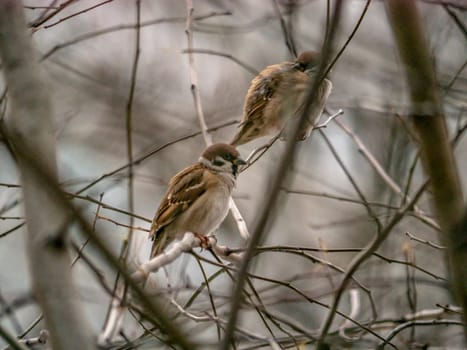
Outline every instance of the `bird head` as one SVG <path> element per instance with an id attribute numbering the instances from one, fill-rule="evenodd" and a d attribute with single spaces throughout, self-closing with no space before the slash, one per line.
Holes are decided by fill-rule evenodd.
<path id="1" fill-rule="evenodd" d="M 298 70 L 305 72 L 306 71 L 316 72 L 320 63 L 321 59 L 321 55 L 318 51 L 305 51 L 303 52 L 299 55 L 294 63 L 293 67 Z"/>
<path id="2" fill-rule="evenodd" d="M 211 169 L 218 172 L 225 172 L 230 173 L 235 176 L 237 176 L 239 166 L 247 164 L 241 157 L 239 153 L 233 146 L 223 143 L 216 143 L 206 148 L 202 154 L 199 160 L 202 164 Z"/>

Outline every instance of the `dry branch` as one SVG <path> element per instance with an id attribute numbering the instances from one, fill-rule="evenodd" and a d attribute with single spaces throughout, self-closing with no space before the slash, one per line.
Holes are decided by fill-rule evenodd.
<path id="1" fill-rule="evenodd" d="M 69 271 L 70 259 L 67 249 L 66 238 L 70 215 L 66 211 L 62 210 L 54 197 L 43 184 L 34 167 L 18 153 L 19 166 L 21 173 L 25 208 L 28 224 L 27 246 L 34 292 L 45 316 L 46 324 L 51 336 L 51 344 L 54 349 L 96 349 L 89 326 L 84 319 L 78 297 Z M 21 2 L 14 0 L 0 1 L 0 50 L 5 80 L 8 86 L 8 96 L 11 108 L 7 121 L 12 137 L 11 143 L 15 146 L 23 146 L 34 151 L 34 155 L 42 171 L 54 179 L 56 178 L 55 143 L 52 124 L 52 106 L 41 68 L 38 64 L 26 25 Z"/>
<path id="2" fill-rule="evenodd" d="M 412 0 L 390 0 L 385 3 L 401 58 L 404 65 L 412 103 L 412 111 L 411 118 L 419 139 L 423 165 L 430 178 L 433 195 L 432 203 L 438 216 L 441 228 L 444 233 L 440 239 L 447 247 L 448 264 L 451 274 L 453 293 L 464 310 L 464 316 L 467 306 L 467 241 L 467 229 L 461 222 L 465 210 L 462 190 L 456 165 L 449 139 L 445 120 L 442 109 L 442 103 L 434 70 L 429 47 L 416 2 Z M 467 337 L 467 323 L 464 323 L 464 332 Z"/>

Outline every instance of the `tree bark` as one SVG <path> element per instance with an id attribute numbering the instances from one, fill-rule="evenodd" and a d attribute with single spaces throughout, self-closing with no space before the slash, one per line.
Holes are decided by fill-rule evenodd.
<path id="1" fill-rule="evenodd" d="M 464 311 L 464 332 L 467 337 L 467 328 L 465 320 L 467 312 L 467 226 L 462 221 L 465 210 L 462 191 L 456 164 L 450 144 L 439 91 L 428 44 L 415 0 L 386 0 L 386 6 L 387 12 L 391 23 L 401 59 L 404 64 L 412 103 L 412 113 L 411 118 L 419 139 L 423 165 L 430 179 L 433 196 L 432 204 L 437 214 L 443 233 L 441 240 L 448 247 L 447 257 L 453 293 L 457 302 L 461 305 Z"/>
<path id="2" fill-rule="evenodd" d="M 22 2 L 17 0 L 0 0 L 0 52 L 4 76 L 8 90 L 9 114 L 7 120 L 9 139 L 14 148 L 28 151 L 28 158 L 21 151 L 17 154 L 22 183 L 27 224 L 27 251 L 30 262 L 30 269 L 35 296 L 44 314 L 47 328 L 49 330 L 53 349 L 57 350 L 84 349 L 96 349 L 90 328 L 83 318 L 81 305 L 70 275 L 70 259 L 67 249 L 67 230 L 71 217 L 59 206 L 45 186 L 41 183 L 38 168 L 56 178 L 55 142 L 53 128 L 52 105 L 44 77 L 35 55 L 25 21 Z"/>

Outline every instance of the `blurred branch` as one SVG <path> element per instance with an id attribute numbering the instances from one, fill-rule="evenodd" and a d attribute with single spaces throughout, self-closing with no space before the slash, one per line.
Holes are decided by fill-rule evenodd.
<path id="1" fill-rule="evenodd" d="M 456 164 L 449 141 L 446 123 L 443 115 L 441 102 L 428 44 L 415 0 L 388 0 L 386 4 L 387 13 L 391 24 L 402 61 L 404 65 L 412 102 L 412 121 L 419 136 L 422 159 L 425 169 L 430 178 L 431 187 L 433 192 L 433 205 L 437 213 L 441 227 L 445 234 L 440 239 L 447 247 L 448 264 L 451 274 L 452 286 L 455 297 L 466 312 L 467 308 L 467 262 L 467 227 L 461 224 L 465 209 L 463 195 Z M 464 333 L 467 338 L 467 321 L 464 326 Z"/>
<path id="2" fill-rule="evenodd" d="M 361 304 L 359 296 L 359 290 L 355 288 L 353 288 L 349 290 L 350 302 L 350 308 L 349 317 L 353 319 L 357 317 L 359 313 L 361 308 Z M 358 339 L 350 336 L 346 334 L 347 328 L 348 328 L 352 325 L 350 321 L 349 320 L 345 320 L 339 328 L 339 335 L 344 338 L 350 341 Z"/>
<path id="3" fill-rule="evenodd" d="M 227 58 L 238 64 L 240 66 L 246 70 L 254 76 L 256 76 L 259 72 L 253 67 L 233 56 L 229 54 L 209 49 L 198 49 L 192 48 L 191 50 L 189 49 L 184 49 L 180 52 L 183 54 L 191 53 L 204 54 L 223 57 Z"/>
<path id="4" fill-rule="evenodd" d="M 12 335 L 6 330 L 5 330 L 1 324 L 0 325 L 0 337 L 10 346 L 8 346 L 2 350 L 6 350 L 8 349 L 21 350 L 28 350 L 28 347 L 27 347 L 16 339 L 16 337 Z"/>
<path id="5" fill-rule="evenodd" d="M 103 35 L 114 32 L 124 30 L 133 30 L 137 28 L 137 24 L 122 24 L 83 34 L 69 40 L 60 44 L 58 44 L 53 47 L 48 51 L 42 55 L 41 60 L 45 60 L 60 50 L 67 47 L 78 43 L 84 41 Z M 166 23 L 182 23 L 186 21 L 186 17 L 167 17 L 169 18 L 164 18 L 145 21 L 141 21 L 140 28 L 148 26 L 156 25 Z M 213 17 L 218 16 L 223 16 L 230 15 L 230 12 L 211 12 L 206 14 L 193 17 L 193 21 L 200 21 L 204 19 Z"/>
<path id="6" fill-rule="evenodd" d="M 113 1 L 115 0 L 106 0 L 102 2 L 87 8 L 62 18 L 53 23 L 48 25 L 44 25 L 42 28 L 46 29 L 54 26 L 74 17 L 87 12 L 101 6 Z M 35 31 L 39 30 L 38 26 L 35 26 Z"/>
<path id="7" fill-rule="evenodd" d="M 358 185 L 356 181 L 348 168 L 344 163 L 337 151 L 329 139 L 323 131 L 319 130 L 320 134 L 324 140 L 330 151 L 351 184 L 361 201 L 367 212 L 368 216 L 372 218 L 376 225 L 378 233 L 381 229 L 381 221 L 379 220 L 377 215 L 371 206 L 369 205 L 365 195 Z"/>
<path id="8" fill-rule="evenodd" d="M 336 253 L 340 253 L 355 252 L 360 253 L 366 248 L 324 248 L 299 247 L 289 246 L 265 246 L 256 248 L 256 254 L 267 252 L 282 252 L 286 253 L 303 254 L 303 252 L 315 252 Z M 427 270 L 426 269 L 411 262 L 408 262 L 404 260 L 393 259 L 376 252 L 373 252 L 372 255 L 377 258 L 391 264 L 398 264 L 412 267 L 429 276 L 437 280 L 446 280 L 445 278 L 435 274 Z M 238 249 L 231 249 L 232 252 L 242 252 L 245 250 L 242 248 Z"/>
<path id="9" fill-rule="evenodd" d="M 204 267 L 201 261 L 195 257 L 195 259 L 201 272 L 203 276 L 204 283 L 206 287 L 211 307 L 214 317 L 218 317 L 217 308 L 214 299 L 210 284 Z M 221 328 L 218 322 L 216 322 L 217 339 L 218 339 L 219 343 L 221 339 Z M 182 306 L 181 305 L 177 303 L 177 307 L 182 308 L 180 309 L 184 310 Z M 171 301 L 175 302 L 175 300 L 172 296 Z"/>
<path id="10" fill-rule="evenodd" d="M 201 130 L 196 132 L 193 132 L 184 136 L 179 137 L 168 142 L 160 146 L 155 147 L 154 149 L 147 152 L 139 156 L 132 161 L 131 165 L 139 165 L 142 162 L 148 158 L 170 146 L 182 141 L 195 137 L 202 134 Z M 124 165 L 109 172 L 102 175 L 76 192 L 76 196 L 89 189 L 106 178 L 114 175 L 123 170 L 127 169 L 130 165 L 128 163 Z M 234 120 L 234 121 L 225 122 L 217 126 L 212 127 L 207 130 L 208 132 L 212 131 L 232 125 L 237 123 L 238 121 Z"/>
<path id="11" fill-rule="evenodd" d="M 289 52 L 294 59 L 297 57 L 297 52 L 293 37 L 291 32 L 289 32 L 286 22 L 284 18 L 281 13 L 279 5 L 278 0 L 272 0 L 272 4 L 273 6 L 274 12 L 279 20 L 284 38 L 286 46 L 287 47 Z"/>
<path id="12" fill-rule="evenodd" d="M 348 45 L 355 35 L 366 14 L 368 9 L 371 2 L 371 0 L 367 0 L 364 8 L 354 28 L 346 41 L 327 68 L 326 73 L 325 71 L 325 76 L 327 76 L 338 60 L 347 47 Z M 329 10 L 329 1 L 328 3 L 328 12 Z"/>
<path id="13" fill-rule="evenodd" d="M 71 193 L 67 193 L 65 192 L 66 195 L 75 198 L 79 199 L 93 203 L 98 204 L 102 206 L 102 208 L 106 209 L 130 216 L 146 222 L 151 222 L 151 220 L 145 217 L 126 211 L 109 205 L 100 200 L 95 199 L 88 195 L 89 196 L 82 196 Z"/>
<path id="14" fill-rule="evenodd" d="M 45 10 L 42 17 L 42 15 L 41 15 L 38 20 L 37 20 L 29 25 L 34 28 L 38 27 L 59 13 L 67 7 L 74 2 L 76 2 L 76 0 L 67 0 L 57 6 L 56 10 L 51 12 L 47 15 Z"/>
<path id="15" fill-rule="evenodd" d="M 23 222 L 1 233 L 0 234 L 0 238 L 2 238 L 14 232 L 22 227 L 27 223 L 25 222 Z"/>
<path id="16" fill-rule="evenodd" d="M 467 29 L 463 22 L 459 19 L 457 15 L 448 5 L 444 4 L 442 5 L 445 10 L 453 20 L 456 24 L 459 29 L 466 39 L 467 39 Z"/>
<path id="17" fill-rule="evenodd" d="M 137 227 L 123 224 L 117 221 L 104 216 L 98 215 L 97 218 L 114 224 L 117 226 L 124 227 L 130 229 L 130 228 L 135 231 L 150 232 L 150 230 L 146 228 L 142 227 Z"/>
<path id="18" fill-rule="evenodd" d="M 424 2 L 434 4 L 450 5 L 451 6 L 459 9 L 460 10 L 465 10 L 467 9 L 467 5 L 465 1 L 466 0 L 421 0 Z"/>
<path id="19" fill-rule="evenodd" d="M 217 246 L 217 239 L 213 236 L 205 237 L 206 242 L 202 241 L 198 236 L 190 232 L 187 232 L 180 241 L 176 242 L 172 247 L 165 252 L 138 266 L 136 271 L 131 275 L 135 282 L 142 282 L 146 280 L 150 273 L 154 273 L 162 267 L 177 259 L 182 253 L 187 252 L 196 247 L 203 246 L 212 247 L 216 254 L 240 261 L 242 253 L 232 253 L 230 249 L 221 246 Z"/>
<path id="20" fill-rule="evenodd" d="M 361 199 L 351 198 L 329 193 L 324 192 L 312 191 L 305 190 L 291 189 L 283 187 L 282 189 L 287 193 L 292 194 L 309 196 L 313 196 L 332 199 L 340 201 L 358 204 L 365 205 L 365 203 Z M 366 204 L 373 206 L 389 209 L 396 210 L 400 207 L 388 205 L 384 203 L 367 201 Z"/>
<path id="21" fill-rule="evenodd" d="M 193 4 L 193 0 L 186 0 L 187 14 L 186 28 L 185 32 L 187 36 L 188 46 L 187 52 L 189 57 L 189 61 L 191 85 L 191 89 L 193 96 L 196 110 L 201 130 L 205 144 L 208 146 L 212 145 L 213 141 L 206 123 L 201 103 L 201 99 L 198 87 L 198 80 L 194 62 L 193 35 L 193 15 L 194 9 Z M 246 226 L 245 222 L 234 200 L 230 197 L 229 204 L 230 210 L 235 220 L 240 234 L 243 239 L 247 239 L 250 235 Z"/>
<path id="22" fill-rule="evenodd" d="M 437 249 L 446 249 L 445 247 L 427 240 L 420 239 L 409 232 L 404 233 L 412 240 L 416 241 Z"/>
<path id="23" fill-rule="evenodd" d="M 320 332 L 320 336 L 316 346 L 318 350 L 324 342 L 324 340 L 330 328 L 336 312 L 341 297 L 353 274 L 380 246 L 386 239 L 393 229 L 402 219 L 405 216 L 406 212 L 412 208 L 424 192 L 425 186 L 422 186 L 408 204 L 394 215 L 393 217 L 386 226 L 376 233 L 374 237 L 366 247 L 352 259 L 346 272 L 333 298 L 332 304 L 329 310 Z"/>
<path id="24" fill-rule="evenodd" d="M 62 192 L 59 185 L 54 178 L 44 171 L 33 154 L 27 146 L 14 143 L 15 149 L 21 157 L 35 173 L 38 177 L 43 188 L 45 188 L 57 202 L 58 205 L 54 215 L 57 215 L 62 212 L 71 214 L 83 232 L 89 237 L 92 244 L 101 254 L 101 257 L 115 270 L 119 272 L 124 280 L 131 288 L 144 309 L 143 315 L 150 321 L 158 325 L 160 330 L 168 336 L 169 340 L 177 344 L 182 348 L 187 350 L 194 348 L 191 343 L 181 332 L 180 327 L 175 327 L 170 319 L 161 310 L 160 306 L 152 301 L 144 292 L 141 288 L 131 277 L 126 265 L 123 265 L 114 255 L 101 238 L 98 232 L 94 232 L 83 217 L 78 209 L 72 205 L 67 198 L 66 194 Z M 60 231 L 51 231 L 55 234 L 48 238 L 48 245 L 58 245 L 64 238 Z M 80 345 L 79 349 L 83 349 L 83 344 L 82 339 L 74 344 Z M 8 135 L 7 130 L 1 129 L 4 135 Z M 70 313 L 70 309 L 64 309 L 63 312 Z M 70 338 L 69 334 L 65 332 L 65 335 Z M 50 283 L 50 277 L 47 282 Z M 73 347 L 67 349 L 75 349 Z"/>
<path id="25" fill-rule="evenodd" d="M 332 44 L 337 26 L 340 18 L 343 2 L 340 0 L 335 2 L 335 4 L 330 26 L 330 33 L 323 46 L 322 53 L 322 60 L 320 63 L 316 77 L 307 91 L 304 98 L 305 104 L 299 119 L 292 127 L 291 136 L 286 143 L 285 149 L 281 157 L 275 172 L 274 176 L 270 178 L 268 186 L 269 190 L 265 193 L 261 206 L 258 208 L 257 221 L 254 230 L 245 253 L 244 259 L 237 274 L 237 279 L 236 284 L 231 294 L 230 316 L 226 328 L 224 337 L 220 347 L 221 350 L 228 350 L 230 345 L 234 340 L 234 333 L 241 304 L 243 297 L 242 293 L 247 276 L 250 262 L 254 255 L 255 247 L 260 244 L 265 233 L 269 219 L 280 190 L 281 184 L 286 175 L 290 165 L 293 161 L 293 156 L 295 148 L 295 141 L 309 114 L 310 109 L 317 96 L 319 86 L 325 77 L 325 66 L 331 54 Z"/>
<path id="26" fill-rule="evenodd" d="M 55 152 L 55 142 L 52 131 L 53 112 L 48 89 L 41 69 L 37 62 L 25 21 L 22 3 L 15 0 L 5 0 L 0 3 L 0 54 L 2 58 L 4 78 L 7 84 L 11 113 L 7 121 L 11 136 L 1 124 L 3 135 L 12 145 L 19 162 L 26 214 L 28 222 L 27 251 L 29 257 L 33 288 L 45 317 L 47 327 L 51 335 L 51 341 L 53 349 L 95 349 L 89 325 L 85 320 L 68 268 L 70 259 L 65 242 L 70 217 L 69 212 L 63 210 L 38 175 L 36 170 L 20 151 L 21 146 L 35 151 L 31 153 L 39 163 L 40 169 L 54 180 L 57 175 Z M 58 238 L 50 240 L 54 232 Z"/>
<path id="27" fill-rule="evenodd" d="M 141 0 L 135 0 L 136 10 L 135 47 L 135 52 L 131 69 L 131 75 L 130 86 L 126 108 L 125 126 L 126 136 L 126 146 L 128 162 L 127 177 L 127 202 L 129 213 L 134 213 L 134 207 L 133 154 L 132 122 L 133 116 L 133 103 L 137 77 L 138 67 L 141 49 L 140 48 L 140 41 L 141 5 Z M 129 218 L 128 233 L 121 246 L 119 260 L 123 261 L 124 264 L 127 264 L 130 248 L 133 238 L 133 234 L 134 216 L 130 214 Z M 125 284 L 123 288 L 121 301 L 120 301 L 118 309 L 120 311 L 126 301 L 128 285 Z M 114 288 L 115 294 L 119 288 L 120 277 L 120 273 L 118 272 L 115 279 Z M 113 305 L 110 305 L 108 315 L 112 313 L 112 309 Z M 113 297 L 112 303 L 116 300 Z M 110 320 L 108 316 L 106 322 Z M 103 338 L 107 340 L 109 338 Z"/>
<path id="28" fill-rule="evenodd" d="M 71 267 L 73 267 L 80 258 L 84 249 L 89 242 L 89 238 L 87 238 L 83 244 L 77 250 L 77 254 L 71 263 Z M 95 215 L 93 221 L 92 225 L 92 229 L 95 233 L 97 220 L 98 219 L 101 207 L 100 203 L 98 203 Z M 99 199 L 100 202 L 102 202 L 103 197 L 105 193 L 101 193 Z"/>
<path id="29" fill-rule="evenodd" d="M 410 327 L 421 326 L 426 326 L 449 325 L 458 325 L 462 326 L 464 325 L 462 321 L 447 319 L 432 319 L 434 320 L 420 321 L 410 321 L 402 324 L 393 329 L 386 338 L 384 342 L 380 343 L 378 346 L 378 350 L 384 349 L 385 345 L 391 340 L 398 334 L 405 329 Z"/>
<path id="30" fill-rule="evenodd" d="M 242 258 L 241 253 L 233 253 L 229 248 L 217 245 L 217 239 L 213 236 L 199 238 L 201 237 L 190 232 L 186 232 L 182 239 L 173 244 L 168 250 L 157 256 L 137 266 L 136 271 L 131 274 L 132 283 L 145 283 L 148 278 L 150 273 L 155 273 L 161 268 L 176 260 L 182 253 L 191 251 L 194 247 L 209 247 L 214 250 L 217 254 L 224 257 L 228 260 L 239 262 Z M 99 336 L 99 343 L 103 345 L 109 344 L 120 331 L 121 324 L 125 310 L 124 299 L 118 296 L 125 292 L 119 287 L 115 292 L 112 301 L 112 305 L 103 330 Z"/>
<path id="31" fill-rule="evenodd" d="M 361 140 L 354 132 L 354 131 L 342 122 L 336 119 L 336 124 L 347 134 L 349 135 L 357 146 L 358 150 L 373 168 L 380 177 L 388 186 L 392 191 L 403 198 L 405 202 L 410 201 L 410 197 L 405 193 L 401 189 L 397 183 L 393 180 L 376 158 L 365 145 Z M 415 216 L 428 225 L 437 230 L 439 230 L 439 226 L 436 221 L 427 216 L 419 207 L 415 205 L 413 209 Z"/>
<path id="32" fill-rule="evenodd" d="M 204 113 L 202 107 L 201 99 L 198 87 L 198 80 L 197 73 L 195 67 L 194 56 L 192 52 L 193 48 L 193 15 L 194 9 L 193 4 L 193 0 L 186 0 L 187 12 L 186 23 L 186 27 L 185 32 L 187 36 L 188 46 L 188 51 L 190 74 L 191 86 L 191 90 L 193 97 L 195 105 L 196 112 L 199 120 L 200 126 L 204 140 L 207 146 L 209 146 L 213 143 L 211 135 L 208 133 L 208 129 L 207 125 L 205 121 Z"/>
<path id="33" fill-rule="evenodd" d="M 464 62 L 456 72 L 449 82 L 448 82 L 444 88 L 447 92 L 452 87 L 461 74 L 463 70 L 467 67 L 467 60 L 464 61 Z"/>
<path id="34" fill-rule="evenodd" d="M 42 344 L 42 345 L 47 344 L 49 337 L 49 333 L 47 330 L 43 329 L 39 331 L 39 336 L 21 340 L 19 341 L 31 348 L 34 348 L 35 345 Z"/>
<path id="35" fill-rule="evenodd" d="M 255 279 L 276 285 L 281 286 L 295 293 L 302 299 L 308 302 L 308 303 L 317 305 L 329 310 L 330 306 L 327 304 L 318 300 L 318 299 L 310 297 L 310 295 L 294 285 L 294 284 L 287 280 L 283 280 L 271 278 L 252 273 L 248 273 L 249 278 Z M 334 310 L 336 314 L 351 322 L 361 329 L 367 332 L 377 338 L 377 339 L 384 340 L 384 338 L 375 332 L 365 324 L 351 318 L 344 313 L 338 310 Z M 200 256 L 199 255 L 199 259 L 200 259 L 213 265 L 234 271 L 236 271 L 236 268 L 219 263 Z M 393 344 L 389 344 L 395 348 L 396 348 Z M 311 338 L 316 340 L 316 337 Z"/>

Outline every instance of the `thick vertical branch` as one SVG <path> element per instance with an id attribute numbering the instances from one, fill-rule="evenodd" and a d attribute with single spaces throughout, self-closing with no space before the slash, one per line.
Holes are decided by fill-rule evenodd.
<path id="1" fill-rule="evenodd" d="M 243 288 L 246 281 L 250 263 L 254 255 L 254 251 L 263 238 L 267 228 L 270 223 L 270 215 L 273 211 L 273 208 L 278 197 L 279 190 L 290 166 L 293 162 L 293 158 L 295 149 L 295 141 L 300 131 L 300 127 L 304 124 L 310 110 L 312 104 L 317 97 L 319 85 L 325 77 L 325 66 L 328 61 L 331 54 L 332 46 L 334 35 L 340 19 L 343 2 L 340 0 L 335 2 L 334 10 L 331 22 L 330 33 L 323 45 L 322 54 L 322 59 L 315 79 L 307 91 L 304 99 L 305 103 L 299 119 L 293 125 L 290 137 L 286 143 L 285 149 L 282 154 L 273 176 L 269 179 L 269 183 L 257 216 L 257 221 L 238 272 L 235 287 L 232 292 L 229 321 L 226 326 L 224 338 L 220 346 L 220 350 L 227 350 L 234 339 L 234 333 L 243 296 Z"/>
<path id="2" fill-rule="evenodd" d="M 449 142 L 446 124 L 443 114 L 441 101 L 428 45 L 415 0 L 387 0 L 386 5 L 387 11 L 393 30 L 401 59 L 405 67 L 412 103 L 412 119 L 414 127 L 418 134 L 424 167 L 430 177 L 433 194 L 433 205 L 436 211 L 442 230 L 445 234 L 441 238 L 448 248 L 448 259 L 454 294 L 464 310 L 464 316 L 467 311 L 467 238 L 467 231 L 458 229 L 464 210 L 463 196 L 455 161 Z M 463 328 L 467 335 L 467 325 Z"/>
<path id="3" fill-rule="evenodd" d="M 50 332 L 53 349 L 95 349 L 90 331 L 82 316 L 82 309 L 69 272 L 70 260 L 66 247 L 66 231 L 69 217 L 60 207 L 38 177 L 36 169 L 18 155 L 24 194 L 24 202 L 28 225 L 27 246 L 34 291 L 45 317 L 47 327 Z M 16 0 L 1 0 L 0 5 L 0 52 L 5 80 L 8 86 L 8 93 L 10 105 L 10 114 L 7 122 L 16 145 L 24 145 L 27 149 L 34 150 L 34 157 L 47 173 L 56 178 L 55 147 L 52 120 L 52 108 L 49 96 L 27 32 L 22 3 Z"/>

